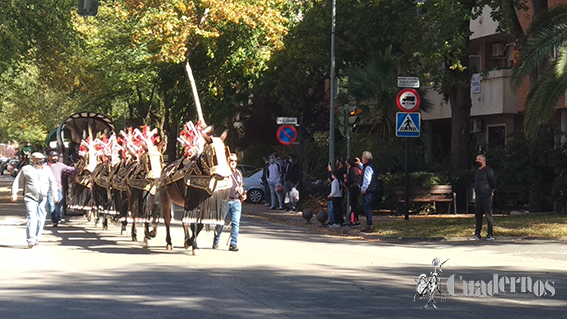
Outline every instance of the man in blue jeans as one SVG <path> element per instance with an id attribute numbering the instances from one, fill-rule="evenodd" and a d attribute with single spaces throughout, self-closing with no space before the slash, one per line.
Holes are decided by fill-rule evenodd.
<path id="1" fill-rule="evenodd" d="M 54 202 L 58 202 L 59 198 L 55 195 L 57 191 L 56 181 L 50 169 L 45 169 L 43 165 L 46 157 L 41 153 L 35 152 L 30 155 L 30 165 L 24 165 L 14 180 L 12 187 L 12 194 L 11 201 L 16 202 L 17 198 L 17 194 L 20 188 L 24 188 L 24 202 L 26 209 L 26 231 L 28 248 L 32 248 L 37 245 L 41 237 L 46 217 L 46 204 L 48 191 L 54 194 Z"/>
<path id="2" fill-rule="evenodd" d="M 368 233 L 373 232 L 372 223 L 372 202 L 374 198 L 374 195 L 378 189 L 377 172 L 372 162 L 373 157 L 371 152 L 367 151 L 362 153 L 361 161 L 363 165 L 362 174 L 361 184 L 362 204 L 363 208 L 366 218 L 366 226 L 360 230 Z"/>
<path id="3" fill-rule="evenodd" d="M 232 187 L 230 191 L 230 197 L 226 214 L 225 221 L 229 214 L 231 217 L 232 228 L 231 233 L 229 251 L 237 252 L 239 249 L 237 246 L 237 239 L 239 232 L 239 226 L 241 217 L 242 205 L 242 201 L 246 199 L 246 195 L 243 186 L 243 177 L 241 173 L 237 168 L 237 155 L 233 153 L 229 157 L 229 164 L 232 174 Z M 224 225 L 216 225 L 213 244 L 212 248 L 217 250 Z"/>

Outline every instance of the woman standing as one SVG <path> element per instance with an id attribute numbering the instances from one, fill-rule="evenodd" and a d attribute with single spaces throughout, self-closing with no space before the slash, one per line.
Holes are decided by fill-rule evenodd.
<path id="1" fill-rule="evenodd" d="M 360 159 L 356 157 L 353 159 L 349 158 L 346 162 L 346 166 L 348 170 L 348 173 L 346 177 L 345 184 L 348 190 L 349 196 L 350 206 L 349 217 L 349 221 L 351 225 L 359 225 L 358 216 L 358 199 L 360 192 L 360 183 L 362 176 L 362 171 L 360 168 Z M 347 210 L 349 209 L 347 206 Z"/>

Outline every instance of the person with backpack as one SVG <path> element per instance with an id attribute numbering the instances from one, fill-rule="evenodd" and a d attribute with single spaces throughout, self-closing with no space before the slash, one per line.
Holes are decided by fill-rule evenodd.
<path id="1" fill-rule="evenodd" d="M 281 183 L 282 178 L 281 173 L 282 167 L 276 162 L 276 158 L 273 154 L 269 156 L 269 163 L 267 171 L 267 181 L 270 189 L 271 201 L 270 200 L 271 206 L 267 209 L 274 210 L 276 206 L 276 197 L 278 198 L 279 210 L 283 210 L 283 187 Z M 281 191 L 278 191 L 278 188 L 281 188 Z"/>
<path id="2" fill-rule="evenodd" d="M 345 182 L 345 185 L 348 190 L 349 195 L 350 209 L 348 213 L 348 218 L 351 225 L 355 226 L 360 224 L 358 220 L 358 200 L 360 193 L 360 187 L 362 176 L 362 171 L 360 167 L 360 160 L 357 156 L 353 159 L 351 158 L 347 159 L 346 164 L 348 171 Z"/>

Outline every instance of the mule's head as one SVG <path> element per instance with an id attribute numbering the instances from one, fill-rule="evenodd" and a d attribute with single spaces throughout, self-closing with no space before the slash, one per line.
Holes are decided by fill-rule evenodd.
<path id="1" fill-rule="evenodd" d="M 231 172 L 230 168 L 227 161 L 227 157 L 226 148 L 224 142 L 227 136 L 227 130 L 225 130 L 220 137 L 215 137 L 207 136 L 203 133 L 203 137 L 207 143 L 204 149 L 203 156 L 205 161 L 210 168 L 210 174 L 215 175 L 222 178 L 226 178 L 230 176 Z"/>

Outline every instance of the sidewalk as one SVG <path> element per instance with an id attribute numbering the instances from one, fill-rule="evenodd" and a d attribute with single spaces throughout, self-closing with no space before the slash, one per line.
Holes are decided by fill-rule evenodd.
<path id="1" fill-rule="evenodd" d="M 260 204 L 243 203 L 243 214 L 276 222 L 283 223 L 312 230 L 317 233 L 334 236 L 338 236 L 369 241 L 390 242 L 396 243 L 421 242 L 469 242 L 468 237 L 400 237 L 382 236 L 375 233 L 365 233 L 360 231 L 361 226 L 345 226 L 338 228 L 331 228 L 324 226 L 317 220 L 315 211 L 310 223 L 306 223 L 306 221 L 303 217 L 301 212 L 267 210 L 265 206 Z M 497 243 L 510 243 L 524 241 L 531 241 L 567 242 L 567 237 L 553 238 L 536 238 L 505 236 L 498 236 Z M 381 215 L 373 214 L 373 222 L 375 226 L 389 217 L 386 215 Z M 361 225 L 365 225 L 365 216 L 359 216 Z M 474 216 L 470 215 L 472 225 L 474 225 Z M 486 241 L 479 241 L 482 243 Z"/>

